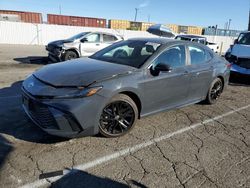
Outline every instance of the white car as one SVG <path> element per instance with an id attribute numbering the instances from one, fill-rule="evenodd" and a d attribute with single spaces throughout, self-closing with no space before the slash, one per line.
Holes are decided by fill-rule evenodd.
<path id="1" fill-rule="evenodd" d="M 98 32 L 83 32 L 78 34 L 67 39 L 54 41 L 49 43 L 46 47 L 46 51 L 47 50 L 49 54 L 48 55 L 51 60 L 55 62 L 69 60 L 77 58 L 84 56 L 89 56 L 102 49 L 116 42 L 123 40 L 123 39 L 124 38 L 119 35 L 114 34 L 110 33 Z"/>
<path id="2" fill-rule="evenodd" d="M 206 37 L 203 37 L 195 35 L 177 35 L 175 38 L 175 39 L 180 40 L 184 40 L 189 41 L 196 42 L 206 45 L 212 50 L 216 53 L 219 53 L 219 46 L 215 43 L 208 42 Z"/>

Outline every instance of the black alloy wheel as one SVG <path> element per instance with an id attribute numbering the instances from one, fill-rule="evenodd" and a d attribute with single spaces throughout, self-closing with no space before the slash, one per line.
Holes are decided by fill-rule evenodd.
<path id="1" fill-rule="evenodd" d="M 100 126 L 99 124 L 100 133 L 106 137 L 118 137 L 123 135 L 131 131 L 134 126 L 138 116 L 138 110 L 136 105 L 132 99 L 126 95 L 120 94 L 119 94 L 110 101 L 104 108 L 101 115 L 100 120 Z"/>
<path id="2" fill-rule="evenodd" d="M 222 80 L 220 78 L 216 78 L 212 83 L 208 93 L 207 98 L 206 100 L 208 104 L 212 104 L 216 103 L 217 99 L 218 100 L 221 95 L 223 91 L 223 86 L 224 88 Z"/>

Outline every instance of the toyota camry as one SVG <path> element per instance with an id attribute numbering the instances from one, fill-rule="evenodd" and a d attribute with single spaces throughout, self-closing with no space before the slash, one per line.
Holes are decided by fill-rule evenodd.
<path id="1" fill-rule="evenodd" d="M 112 45 L 102 50 L 87 58 L 82 58 L 68 61 L 58 64 L 47 65 L 31 75 L 23 82 L 22 91 L 23 108 L 32 121 L 45 131 L 50 134 L 69 138 L 82 136 L 93 135 L 100 133 L 107 137 L 117 137 L 125 134 L 132 130 L 136 123 L 137 119 L 160 112 L 204 101 L 210 104 L 214 104 L 221 95 L 228 83 L 230 70 L 230 64 L 224 59 L 220 57 L 204 45 L 186 41 L 171 40 L 160 38 L 138 38 L 119 42 Z"/>

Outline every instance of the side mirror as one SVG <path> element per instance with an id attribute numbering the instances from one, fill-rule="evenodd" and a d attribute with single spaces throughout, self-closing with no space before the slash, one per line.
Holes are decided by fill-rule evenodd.
<path id="1" fill-rule="evenodd" d="M 168 64 L 163 63 L 159 63 L 159 65 L 158 63 L 154 69 L 155 71 L 164 72 L 171 72 L 172 69 L 171 68 Z"/>
<path id="2" fill-rule="evenodd" d="M 84 38 L 79 41 L 83 43 L 88 42 L 88 39 L 87 38 Z"/>
<path id="3" fill-rule="evenodd" d="M 235 39 L 234 42 L 234 44 L 237 44 L 238 43 L 238 39 Z"/>

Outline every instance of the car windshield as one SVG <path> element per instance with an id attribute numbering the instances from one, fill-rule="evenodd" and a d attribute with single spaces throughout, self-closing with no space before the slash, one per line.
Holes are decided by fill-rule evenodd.
<path id="1" fill-rule="evenodd" d="M 250 33 L 244 33 L 240 34 L 240 35 L 238 39 L 238 44 L 249 45 L 250 45 Z"/>
<path id="2" fill-rule="evenodd" d="M 69 38 L 68 39 L 68 40 L 73 41 L 81 38 L 87 34 L 89 33 L 87 32 L 84 32 L 80 33 Z"/>
<path id="3" fill-rule="evenodd" d="M 89 58 L 105 61 L 107 62 L 119 64 L 131 66 L 136 68 L 140 68 L 146 61 L 150 57 L 154 54 L 161 45 L 161 44 L 153 42 L 144 41 L 136 40 L 129 40 L 125 41 L 119 42 L 98 52 L 91 56 Z"/>

